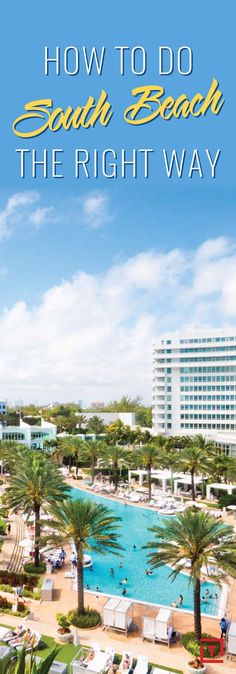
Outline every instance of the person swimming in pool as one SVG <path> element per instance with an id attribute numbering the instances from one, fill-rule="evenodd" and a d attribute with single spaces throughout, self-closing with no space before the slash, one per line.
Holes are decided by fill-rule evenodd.
<path id="1" fill-rule="evenodd" d="M 180 594 L 178 600 L 177 599 L 177 603 L 180 607 L 183 603 L 183 596 L 184 595 Z"/>

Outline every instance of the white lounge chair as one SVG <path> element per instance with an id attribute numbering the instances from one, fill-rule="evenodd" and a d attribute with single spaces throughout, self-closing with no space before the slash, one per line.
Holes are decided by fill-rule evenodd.
<path id="1" fill-rule="evenodd" d="M 127 651 L 125 651 L 123 655 L 120 663 L 118 668 L 118 672 L 122 674 L 124 673 L 127 674 L 131 671 L 133 663 L 133 656 L 131 652 Z M 129 660 L 129 669 L 127 666 L 126 668 L 127 657 Z"/>
<path id="2" fill-rule="evenodd" d="M 148 670 L 148 658 L 144 655 L 139 655 L 137 658 L 137 662 L 135 667 L 133 671 L 133 674 L 147 674 Z"/>
<path id="3" fill-rule="evenodd" d="M 17 633 L 15 629 L 3 628 L 0 628 L 0 639 L 5 642 L 9 642 L 13 639 L 19 637 L 19 638 L 23 635 L 26 630 L 26 629 L 25 625 L 20 625 L 18 628 L 19 631 Z"/>

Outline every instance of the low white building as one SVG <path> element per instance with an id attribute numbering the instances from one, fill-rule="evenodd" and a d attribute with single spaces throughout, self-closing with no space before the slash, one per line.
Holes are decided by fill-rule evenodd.
<path id="1" fill-rule="evenodd" d="M 88 421 L 95 416 L 98 416 L 104 423 L 107 426 L 116 421 L 119 420 L 124 424 L 130 426 L 130 427 L 135 426 L 136 421 L 135 418 L 135 413 L 131 412 L 100 412 L 96 410 L 92 412 L 82 412 L 86 417 L 87 421 Z M 77 416 L 81 416 L 81 413 L 78 413 Z"/>
<path id="2" fill-rule="evenodd" d="M 19 425 L 15 426 L 4 426 L 0 423 L 0 440 L 5 441 L 14 441 L 32 448 L 38 448 L 42 449 L 44 444 L 45 440 L 52 440 L 56 438 L 57 432 L 57 426 L 41 418 L 40 425 L 31 425 L 25 422 L 21 418 Z"/>

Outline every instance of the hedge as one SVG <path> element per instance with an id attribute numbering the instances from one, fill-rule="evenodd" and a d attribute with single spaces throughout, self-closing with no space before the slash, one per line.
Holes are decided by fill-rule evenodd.
<path id="1" fill-rule="evenodd" d="M 32 591 L 38 584 L 39 579 L 37 575 L 31 575 L 24 573 L 20 573 L 10 572 L 6 570 L 0 570 L 0 585 L 7 585 L 11 587 L 15 587 L 18 585 L 25 586 L 25 589 Z"/>
<path id="2" fill-rule="evenodd" d="M 41 595 L 41 582 L 40 582 L 38 587 L 37 587 L 36 591 L 27 589 L 24 585 L 23 588 L 23 596 L 28 598 L 32 598 L 37 600 L 40 599 Z M 10 585 L 6 584 L 0 584 L 0 591 L 2 591 L 10 593 L 14 592 L 14 588 Z"/>
<path id="3" fill-rule="evenodd" d="M 12 606 L 13 608 L 13 604 L 10 602 L 4 597 L 0 595 L 0 613 L 7 613 L 16 616 L 25 616 L 29 614 L 29 609 L 25 606 L 23 602 L 18 601 L 17 608 L 18 606 L 17 611 L 13 611 Z"/>

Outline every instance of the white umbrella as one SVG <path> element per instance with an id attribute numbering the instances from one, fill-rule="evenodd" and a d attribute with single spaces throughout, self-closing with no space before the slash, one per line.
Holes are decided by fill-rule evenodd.
<path id="1" fill-rule="evenodd" d="M 207 505 L 203 503 L 200 503 L 192 500 L 185 503 L 185 508 L 192 507 L 201 508 L 199 509 L 203 508 L 207 508 Z"/>

